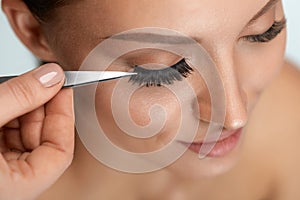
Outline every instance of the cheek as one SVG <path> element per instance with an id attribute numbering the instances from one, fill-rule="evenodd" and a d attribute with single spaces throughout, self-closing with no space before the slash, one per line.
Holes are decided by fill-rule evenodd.
<path id="1" fill-rule="evenodd" d="M 286 33 L 284 30 L 278 37 L 269 43 L 252 44 L 242 47 L 237 54 L 237 67 L 238 75 L 240 79 L 239 81 L 245 90 L 249 93 L 259 94 L 278 76 L 281 69 L 284 63 L 284 58 L 286 37 Z"/>
<path id="2" fill-rule="evenodd" d="M 171 142 L 177 132 L 180 120 L 181 110 L 176 96 L 166 88 L 162 87 L 143 87 L 135 90 L 129 99 L 126 93 L 118 94 L 118 105 L 125 106 L 125 110 L 129 111 L 129 115 L 123 113 L 112 106 L 113 91 L 116 85 L 112 81 L 110 82 L 102 83 L 100 87 L 98 87 L 96 97 L 96 110 L 100 125 L 104 129 L 107 136 L 113 143 L 124 149 L 135 152 L 142 152 L 144 153 L 157 150 Z M 133 122 L 134 126 L 144 129 L 147 132 L 153 130 L 147 126 L 150 126 L 159 131 L 150 137 L 145 137 L 142 132 L 135 132 L 133 127 L 133 130 L 130 134 L 139 137 L 139 136 L 144 138 L 135 138 L 127 134 L 122 128 L 119 123 L 116 123 L 116 116 L 120 123 L 128 123 L 126 124 Z M 116 109 L 113 116 L 113 113 L 112 109 Z M 130 99 L 129 103 L 126 101 Z"/>
<path id="3" fill-rule="evenodd" d="M 132 95 L 130 103 L 129 110 L 133 121 L 137 124 L 141 126 L 145 126 L 156 120 L 150 118 L 150 113 L 154 106 L 158 106 L 159 108 L 164 110 L 166 122 L 166 126 L 170 127 L 171 123 L 176 121 L 178 115 L 180 115 L 180 111 L 179 104 L 174 94 L 165 87 L 144 87 L 139 89 Z M 157 118 L 161 118 L 164 116 L 157 116 Z"/>

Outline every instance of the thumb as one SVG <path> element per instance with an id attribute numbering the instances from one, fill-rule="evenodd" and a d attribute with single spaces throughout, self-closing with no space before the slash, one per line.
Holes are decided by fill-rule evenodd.
<path id="1" fill-rule="evenodd" d="M 0 109 L 1 113 L 0 118 L 0 127 L 12 120 L 29 112 L 39 107 L 47 102 L 56 95 L 61 88 L 64 82 L 64 74 L 62 69 L 56 64 L 47 64 L 40 67 L 16 78 L 14 78 L 0 85 Z"/>

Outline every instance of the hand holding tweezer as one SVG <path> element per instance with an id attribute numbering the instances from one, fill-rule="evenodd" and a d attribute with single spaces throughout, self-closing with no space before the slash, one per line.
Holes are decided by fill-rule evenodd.
<path id="1" fill-rule="evenodd" d="M 126 72 L 114 71 L 65 71 L 65 82 L 63 86 L 63 88 L 77 87 L 96 83 L 100 82 L 105 81 L 116 79 L 130 76 L 137 75 L 137 73 Z M 0 77 L 0 84 L 13 78 L 17 77 L 19 76 L 2 76 L 4 77 Z"/>

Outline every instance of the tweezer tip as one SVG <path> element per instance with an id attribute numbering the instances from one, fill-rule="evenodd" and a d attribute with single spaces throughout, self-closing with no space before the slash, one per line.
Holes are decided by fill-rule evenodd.
<path id="1" fill-rule="evenodd" d="M 138 73 L 136 72 L 133 72 L 129 73 L 129 75 L 138 75 Z"/>

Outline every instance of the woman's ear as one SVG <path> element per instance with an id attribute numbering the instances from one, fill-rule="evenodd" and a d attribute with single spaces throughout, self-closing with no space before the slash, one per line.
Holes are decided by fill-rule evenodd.
<path id="1" fill-rule="evenodd" d="M 56 58 L 49 47 L 45 36 L 43 33 L 41 25 L 39 21 L 35 18 L 26 5 L 22 0 L 2 0 L 2 8 L 8 19 L 15 33 L 24 44 L 29 49 L 39 58 L 44 61 L 48 61 L 55 62 Z"/>

